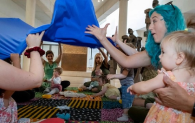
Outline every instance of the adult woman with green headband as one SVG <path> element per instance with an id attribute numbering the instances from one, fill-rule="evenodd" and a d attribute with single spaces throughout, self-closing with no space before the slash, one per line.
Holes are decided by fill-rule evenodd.
<path id="1" fill-rule="evenodd" d="M 86 33 L 93 34 L 101 43 L 107 50 L 116 61 L 122 66 L 128 68 L 135 68 L 147 66 L 151 64 L 157 69 L 157 68 L 161 68 L 161 66 L 159 60 L 159 56 L 161 52 L 160 45 L 161 42 L 164 37 L 168 34 L 174 31 L 184 30 L 186 27 L 184 18 L 179 8 L 171 4 L 172 5 L 161 5 L 156 7 L 152 10 L 151 10 L 149 14 L 151 23 L 149 27 L 149 32 L 147 40 L 146 49 L 147 50 L 137 53 L 134 49 L 130 48 L 119 40 L 117 36 L 117 31 L 114 38 L 112 38 L 129 56 L 127 56 L 121 52 L 116 48 L 107 40 L 106 35 L 107 28 L 109 24 L 108 24 L 103 28 L 99 28 L 93 25 L 86 28 L 87 29 Z M 180 86 L 175 85 L 175 88 L 171 87 L 166 88 L 162 88 L 160 91 L 156 91 L 160 98 L 156 101 L 170 107 L 178 109 L 185 110 L 189 112 L 191 112 L 193 108 L 192 99 L 192 97 L 189 97 Z M 137 116 L 139 120 L 140 119 L 144 120 L 145 116 L 146 116 L 147 112 L 141 115 L 144 117 Z M 165 81 L 170 83 L 170 80 L 166 78 Z M 188 102 L 187 103 L 189 104 L 184 103 L 183 100 L 188 100 Z M 166 94 L 166 92 L 162 89 L 168 89 Z M 171 103 L 164 103 L 162 102 L 173 102 Z M 174 103 L 178 105 L 178 106 L 173 105 Z M 187 105 L 188 109 L 185 108 Z M 176 94 L 178 93 L 182 95 L 180 95 Z M 192 100 L 190 102 L 188 99 Z M 172 83 L 172 85 L 174 84 L 176 83 Z M 190 108 L 191 106 L 191 110 L 189 110 Z M 182 94 L 180 93 L 183 92 Z"/>

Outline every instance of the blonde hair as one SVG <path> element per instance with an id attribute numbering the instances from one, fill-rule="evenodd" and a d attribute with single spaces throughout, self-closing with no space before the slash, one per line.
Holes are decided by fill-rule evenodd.
<path id="1" fill-rule="evenodd" d="M 99 56 L 100 56 L 100 60 L 102 65 L 103 59 L 103 58 L 101 54 L 99 53 L 98 52 L 95 56 L 94 61 L 94 66 L 92 71 L 94 71 L 95 70 L 97 65 L 96 62 L 96 57 Z"/>
<path id="2" fill-rule="evenodd" d="M 53 69 L 59 73 L 59 74 L 60 76 L 63 70 L 61 69 L 63 68 L 58 67 L 57 67 Z"/>
<path id="3" fill-rule="evenodd" d="M 194 68 L 195 66 L 195 34 L 193 33 L 192 33 L 185 31 L 178 31 L 171 33 L 164 38 L 161 43 L 164 42 L 174 43 L 173 44 L 177 53 L 182 52 L 185 54 L 185 57 L 187 61 L 187 65 L 189 65 L 189 67 Z"/>

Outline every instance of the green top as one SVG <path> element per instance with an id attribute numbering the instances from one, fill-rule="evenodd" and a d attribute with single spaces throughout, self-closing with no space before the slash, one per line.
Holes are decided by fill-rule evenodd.
<path id="1" fill-rule="evenodd" d="M 44 67 L 44 71 L 45 75 L 44 79 L 46 79 L 47 80 L 52 78 L 53 74 L 54 67 L 55 68 L 58 66 L 56 62 L 52 62 L 54 63 L 50 65 L 48 62 L 45 62 Z"/>

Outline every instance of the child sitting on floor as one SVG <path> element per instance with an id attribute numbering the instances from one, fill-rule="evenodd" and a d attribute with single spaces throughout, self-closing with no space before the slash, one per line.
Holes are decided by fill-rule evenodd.
<path id="1" fill-rule="evenodd" d="M 113 87 L 109 82 L 108 84 L 108 78 L 107 80 L 106 76 L 103 75 L 99 77 L 98 82 L 99 80 L 99 85 L 102 86 L 102 90 L 98 93 L 92 95 L 93 98 L 99 96 L 103 96 L 104 94 L 107 98 L 112 99 L 120 100 L 120 93 L 118 89 L 118 87 L 117 89 L 114 85 Z"/>
<path id="2" fill-rule="evenodd" d="M 62 68 L 58 67 L 56 68 L 54 68 L 53 72 L 53 76 L 50 80 L 46 81 L 51 83 L 51 87 L 50 88 L 46 88 L 44 92 L 45 93 L 52 95 L 52 94 L 59 93 L 61 90 L 62 92 L 61 80 L 60 76 L 62 72 Z"/>
<path id="3" fill-rule="evenodd" d="M 99 82 L 97 81 L 93 81 L 91 82 L 89 87 L 85 87 L 89 90 L 90 90 L 94 87 L 98 87 L 99 86 Z M 95 69 L 95 74 L 94 78 L 97 78 L 102 75 L 102 70 L 101 69 L 97 69 L 96 71 Z"/>

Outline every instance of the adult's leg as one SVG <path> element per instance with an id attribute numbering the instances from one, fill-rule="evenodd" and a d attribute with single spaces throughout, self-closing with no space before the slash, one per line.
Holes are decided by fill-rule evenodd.
<path id="1" fill-rule="evenodd" d="M 133 104 L 131 105 L 135 106 L 139 106 L 144 107 L 145 101 L 145 99 L 139 98 L 134 98 Z"/>
<path id="2" fill-rule="evenodd" d="M 148 111 L 149 113 L 149 109 L 148 109 L 144 107 L 136 106 L 134 106 L 129 109 L 128 114 L 130 117 L 134 122 L 135 123 L 143 123 L 145 119 L 145 116 L 146 118 Z"/>
<path id="3" fill-rule="evenodd" d="M 61 81 L 62 89 L 63 91 L 63 89 L 68 87 L 70 84 L 70 82 L 65 80 L 63 81 Z"/>
<path id="4" fill-rule="evenodd" d="M 135 123 L 139 123 L 142 122 L 140 123 L 144 122 L 145 118 L 146 117 L 148 112 L 149 112 L 149 109 L 145 107 L 147 104 L 152 103 L 156 100 L 152 98 L 147 98 L 144 102 L 144 106 L 134 106 L 129 109 L 128 114 L 133 120 Z"/>
<path id="5" fill-rule="evenodd" d="M 28 92 L 30 96 L 28 97 L 31 99 L 33 99 L 35 97 L 35 93 L 34 90 L 28 90 L 25 92 Z"/>
<path id="6" fill-rule="evenodd" d="M 18 91 L 14 92 L 14 94 L 12 96 L 13 99 L 17 102 L 25 102 L 30 100 L 31 98 L 30 99 L 30 94 L 26 91 Z"/>

